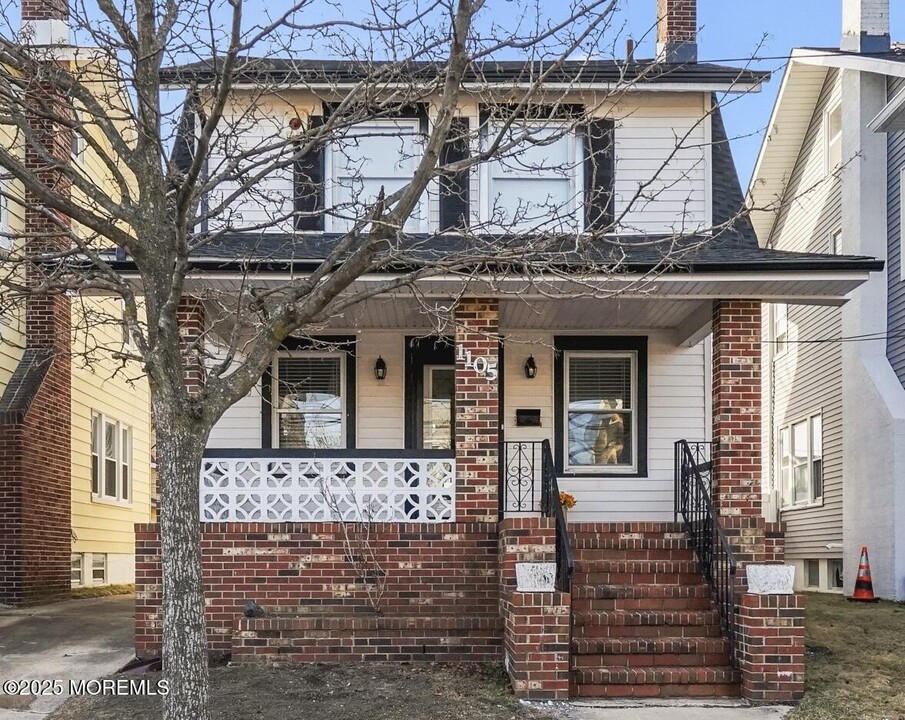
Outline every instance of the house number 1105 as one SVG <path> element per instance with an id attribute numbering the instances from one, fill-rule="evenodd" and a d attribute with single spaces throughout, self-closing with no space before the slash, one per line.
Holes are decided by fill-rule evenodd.
<path id="1" fill-rule="evenodd" d="M 464 362 L 465 365 L 472 368 L 476 374 L 484 376 L 491 381 L 495 381 L 498 377 L 498 366 L 497 362 L 493 362 L 484 356 L 473 357 L 470 351 L 459 345 L 457 349 L 458 359 Z"/>

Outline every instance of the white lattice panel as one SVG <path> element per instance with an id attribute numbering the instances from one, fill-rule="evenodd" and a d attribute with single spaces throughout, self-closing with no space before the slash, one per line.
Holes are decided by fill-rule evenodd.
<path id="1" fill-rule="evenodd" d="M 351 521 L 440 523 L 455 521 L 455 461 L 450 458 L 204 458 L 200 482 L 200 515 L 202 522 L 302 522 Z"/>

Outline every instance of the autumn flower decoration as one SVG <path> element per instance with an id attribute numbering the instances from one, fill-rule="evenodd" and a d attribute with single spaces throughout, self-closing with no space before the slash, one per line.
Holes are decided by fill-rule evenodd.
<path id="1" fill-rule="evenodd" d="M 561 505 L 564 510 L 568 510 L 572 508 L 576 505 L 576 498 L 572 494 L 564 492 L 560 492 L 559 497 Z"/>

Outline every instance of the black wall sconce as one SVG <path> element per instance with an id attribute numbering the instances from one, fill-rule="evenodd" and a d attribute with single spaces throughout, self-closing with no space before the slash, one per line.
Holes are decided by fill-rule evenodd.
<path id="1" fill-rule="evenodd" d="M 382 381 L 386 379 L 387 373 L 387 366 L 385 362 L 380 355 L 374 365 L 374 371 L 375 377 L 378 381 Z"/>
<path id="2" fill-rule="evenodd" d="M 534 379 L 537 374 L 537 366 L 532 354 L 526 361 L 524 367 L 525 377 L 529 379 Z"/>

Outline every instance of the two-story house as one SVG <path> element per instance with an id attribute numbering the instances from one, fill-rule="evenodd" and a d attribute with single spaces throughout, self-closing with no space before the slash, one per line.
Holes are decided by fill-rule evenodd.
<path id="1" fill-rule="evenodd" d="M 465 170 L 438 179 L 400 235 L 423 252 L 406 256 L 415 265 L 473 243 L 507 257 L 512 236 L 554 229 L 579 249 L 527 277 L 483 258 L 469 272 L 434 274 L 331 315 L 279 347 L 255 390 L 227 411 L 211 433 L 199 481 L 210 649 L 240 660 L 504 660 L 518 694 L 538 697 L 720 695 L 791 701 L 801 696 L 803 677 L 803 620 L 798 596 L 747 593 L 744 578 L 751 564 L 782 560 L 781 539 L 761 514 L 761 303 L 780 300 L 810 306 L 837 305 L 882 264 L 869 257 L 760 248 L 748 219 L 716 96 L 758 89 L 764 74 L 697 62 L 695 2 L 659 2 L 658 58 L 564 61 L 532 98 L 535 113 L 519 115 L 513 148 L 466 167 L 495 138 L 495 107 L 515 105 L 543 68 L 532 62 L 487 62 L 469 69 L 442 164 L 463 161 Z M 264 291 L 317 271 L 349 226 L 353 192 L 372 198 L 409 180 L 436 104 L 424 96 L 313 143 L 308 131 L 304 155 L 258 182 L 258 191 L 200 228 L 183 309 L 187 342 L 203 337 L 212 359 L 241 350 L 249 337 L 235 294 Z M 208 162 L 208 173 L 296 130 L 315 128 L 378 64 L 272 58 L 243 60 L 249 69 L 233 90 L 229 126 L 245 129 Z M 160 649 L 160 543 L 156 524 L 137 529 L 142 562 L 135 637 L 139 656 Z M 212 60 L 166 71 L 171 86 L 190 88 L 182 138 L 191 138 L 218 67 Z M 388 262 L 357 280 L 360 289 L 400 271 Z M 264 607 L 266 618 L 243 618 L 248 598 Z M 578 503 L 563 517 L 558 491 L 573 494 Z M 414 77 L 445 72 L 440 66 L 412 64 Z M 137 282 L 128 257 L 115 266 Z M 357 568 L 363 555 L 377 564 L 366 573 Z"/>
<path id="2" fill-rule="evenodd" d="M 76 295 L 36 296 L 15 300 L 13 289 L 0 289 L 0 526 L 0 604 L 19 605 L 68 598 L 72 587 L 134 583 L 134 524 L 152 519 L 151 493 L 150 403 L 147 385 L 137 364 L 121 360 L 129 350 L 129 337 L 123 332 L 120 304 L 114 299 Z M 37 282 L 22 260 L 26 243 L 52 242 L 61 232 L 45 219 L 45 211 L 24 193 L 20 183 L 6 179 L 0 201 L 0 287 L 12 279 Z M 59 45 L 58 53 L 87 84 L 101 85 L 106 79 L 90 49 L 71 47 L 68 36 L 60 36 L 66 25 L 42 16 L 39 8 L 26 9 L 23 30 L 34 44 Z M 102 143 L 102 135 L 87 117 L 82 127 L 54 148 L 89 177 L 110 178 L 97 154 L 84 139 L 89 133 Z M 38 171 L 40 164 L 33 146 L 12 140 L 18 136 L 14 118 L 0 124 L 0 140 L 6 148 L 17 148 Z"/>
<path id="3" fill-rule="evenodd" d="M 902 108 L 905 103 L 905 51 L 890 43 L 889 0 L 847 0 L 843 5 L 843 36 L 840 48 L 801 48 L 793 51 L 748 193 L 754 227 L 762 247 L 791 251 L 866 254 L 887 260 L 887 272 L 873 275 L 842 308 L 806 306 L 791 302 L 764 306 L 765 354 L 764 483 L 771 516 L 786 523 L 786 557 L 797 566 L 798 588 L 851 593 L 863 545 L 869 548 L 875 593 L 883 597 L 905 599 L 905 504 L 903 500 L 905 423 L 905 341 L 902 336 L 901 218 L 905 139 Z"/>

